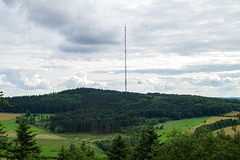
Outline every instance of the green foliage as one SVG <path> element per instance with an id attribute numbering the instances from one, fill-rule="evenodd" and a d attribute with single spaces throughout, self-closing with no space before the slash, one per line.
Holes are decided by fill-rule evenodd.
<path id="1" fill-rule="evenodd" d="M 129 154 L 129 149 L 128 144 L 124 141 L 120 135 L 119 135 L 113 139 L 111 148 L 110 148 L 108 153 L 107 153 L 109 160 L 124 160 L 126 159 L 128 154 Z"/>
<path id="2" fill-rule="evenodd" d="M 213 135 L 213 133 L 206 130 L 204 132 L 203 130 L 197 135 L 193 133 L 183 133 L 180 131 L 175 130 L 170 133 L 171 138 L 170 138 L 162 144 L 153 144 L 152 149 L 153 160 L 176 160 L 174 159 L 183 160 L 193 159 L 200 160 L 205 159 L 214 160 L 239 159 L 240 139 L 240 135 L 236 133 L 235 137 L 231 138 L 230 136 L 226 136 L 224 133 L 220 133 L 216 136 Z"/>
<path id="3" fill-rule="evenodd" d="M 7 106 L 11 106 L 9 102 L 3 99 L 5 98 L 3 97 L 4 95 L 2 91 L 0 91 L 0 106 L 3 105 Z M 4 111 L 1 109 L 0 107 L 0 111 Z"/>
<path id="4" fill-rule="evenodd" d="M 72 143 L 69 148 L 70 149 L 65 149 L 65 148 L 63 145 L 60 152 L 58 155 L 57 159 L 60 160 L 71 160 L 69 159 L 74 160 L 91 160 L 95 159 L 95 156 L 93 151 L 88 147 L 87 147 L 85 143 L 84 142 L 79 146 L 81 147 L 77 147 Z"/>
<path id="5" fill-rule="evenodd" d="M 31 115 L 31 112 L 28 110 L 27 110 L 25 115 L 23 116 L 28 117 L 32 116 Z"/>
<path id="6" fill-rule="evenodd" d="M 212 131 L 224 128 L 229 126 L 233 126 L 233 129 L 236 133 L 236 127 L 235 127 L 237 124 L 237 120 L 229 119 L 224 119 L 226 120 L 221 120 L 211 124 L 203 125 L 197 128 L 196 128 L 195 132 L 197 136 L 198 134 L 198 133 L 207 128 L 208 129 L 210 130 L 208 131 Z"/>
<path id="7" fill-rule="evenodd" d="M 112 141 L 108 139 L 106 140 L 99 140 L 95 142 L 95 143 L 99 148 L 105 152 L 108 152 L 110 150 Z"/>
<path id="8" fill-rule="evenodd" d="M 167 136 L 174 128 L 181 131 L 182 132 L 186 131 L 193 127 L 197 126 L 206 120 L 210 118 L 211 117 L 199 117 L 195 118 L 190 118 L 182 120 L 176 121 L 174 121 L 170 123 L 166 123 L 166 125 L 164 124 L 165 127 L 169 127 L 165 129 L 156 133 L 159 135 L 161 135 L 161 137 L 159 138 L 161 141 L 162 142 L 166 141 L 168 138 Z"/>
<path id="9" fill-rule="evenodd" d="M 135 148 L 134 149 L 133 157 L 131 158 L 138 160 L 142 160 L 146 159 L 147 160 L 151 160 L 152 157 L 151 150 L 152 145 L 155 145 L 153 144 L 158 143 L 158 136 L 154 131 L 154 130 L 153 126 L 149 125 L 145 126 L 143 126 L 141 130 L 140 136 L 137 144 Z"/>
<path id="10" fill-rule="evenodd" d="M 40 151 L 41 152 L 40 148 L 36 145 L 36 140 L 32 139 L 37 135 L 32 133 L 34 132 L 30 131 L 30 127 L 28 122 L 26 118 L 21 118 L 19 125 L 16 131 L 17 133 L 17 138 L 13 140 L 15 143 L 12 150 L 13 156 L 13 158 L 19 159 L 23 159 L 27 157 L 31 154 L 35 155 L 39 155 Z"/>
<path id="11" fill-rule="evenodd" d="M 17 129 L 19 124 L 19 123 L 16 123 L 15 120 L 9 120 L 7 121 L 3 121 L 1 122 L 5 128 L 6 131 L 13 131 Z M 33 132 L 40 133 L 49 133 L 45 131 L 37 128 L 35 127 L 31 127 L 29 130 Z M 19 121 L 20 123 L 20 118 L 21 119 L 19 116 Z"/>
<path id="12" fill-rule="evenodd" d="M 9 149 L 12 143 L 8 141 L 8 137 L 5 135 L 4 135 L 6 132 L 4 129 L 3 125 L 0 123 L 0 157 L 8 157 L 9 155 Z"/>
<path id="13" fill-rule="evenodd" d="M 155 124 L 160 122 L 163 122 L 168 119 L 176 119 L 176 120 L 195 117 L 210 116 L 218 115 L 236 110 L 240 106 L 237 102 L 237 100 L 212 98 L 187 95 L 172 95 L 152 93 L 147 94 L 131 93 L 126 94 L 121 92 L 105 90 L 85 88 L 79 88 L 72 90 L 68 90 L 57 93 L 47 94 L 49 95 L 31 96 L 15 97 L 6 99 L 9 101 L 15 106 L 14 109 L 9 107 L 4 109 L 10 112 L 25 112 L 28 110 L 32 113 L 58 113 L 46 120 L 42 127 L 44 127 L 54 132 L 63 133 L 67 133 L 90 132 L 94 134 L 102 134 L 120 132 L 122 128 L 150 123 Z"/>

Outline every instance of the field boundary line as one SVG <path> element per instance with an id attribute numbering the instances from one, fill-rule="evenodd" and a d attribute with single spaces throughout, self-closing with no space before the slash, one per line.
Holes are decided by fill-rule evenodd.
<path id="1" fill-rule="evenodd" d="M 184 120 L 186 119 L 182 119 L 178 121 L 163 129 L 155 130 L 155 132 L 163 131 L 164 130 L 170 127 L 179 123 Z"/>
<path id="2" fill-rule="evenodd" d="M 94 148 L 101 152 L 102 153 L 104 153 L 104 151 L 97 147 L 93 145 L 88 144 L 89 146 Z"/>

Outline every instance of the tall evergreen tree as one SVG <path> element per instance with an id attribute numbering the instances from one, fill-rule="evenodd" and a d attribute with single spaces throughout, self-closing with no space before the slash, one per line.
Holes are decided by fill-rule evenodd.
<path id="1" fill-rule="evenodd" d="M 12 158 L 19 159 L 23 159 L 27 157 L 28 155 L 33 154 L 37 156 L 41 152 L 40 147 L 36 145 L 36 140 L 34 139 L 33 138 L 37 135 L 28 129 L 30 129 L 30 126 L 26 118 L 21 118 L 19 125 L 16 131 L 17 133 L 17 138 L 14 140 L 15 144 L 14 148 L 13 149 L 13 153 L 14 157 Z"/>
<path id="2" fill-rule="evenodd" d="M 8 154 L 11 146 L 11 142 L 9 142 L 7 136 L 5 135 L 6 131 L 5 132 L 4 128 L 0 122 L 0 157 L 8 157 Z"/>
<path id="3" fill-rule="evenodd" d="M 5 131 L 3 126 L 1 122 L 0 124 L 0 157 L 8 157 L 8 154 L 11 146 L 11 142 L 8 142 L 8 139 L 6 135 L 5 136 L 6 131 Z M 9 102 L 4 100 L 3 96 L 3 92 L 1 90 L 0 92 L 0 105 L 5 105 L 10 106 L 10 103 Z M 0 110 L 1 111 L 2 111 L 1 107 Z"/>
<path id="4" fill-rule="evenodd" d="M 109 160 L 124 160 L 126 159 L 129 152 L 127 143 L 124 141 L 120 135 L 119 135 L 113 139 L 112 145 L 108 153 L 107 153 Z"/>
<path id="5" fill-rule="evenodd" d="M 135 148 L 134 150 L 133 159 L 136 160 L 148 160 L 152 159 L 151 148 L 154 143 L 158 143 L 158 136 L 154 131 L 154 127 L 151 125 L 146 125 L 148 126 L 143 126 L 143 129 L 142 127 L 138 143 Z"/>

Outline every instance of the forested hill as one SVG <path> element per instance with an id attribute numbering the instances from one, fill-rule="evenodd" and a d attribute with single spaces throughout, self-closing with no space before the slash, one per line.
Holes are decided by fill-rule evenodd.
<path id="1" fill-rule="evenodd" d="M 176 95 L 152 93 L 145 94 L 133 93 L 127 93 L 115 91 L 86 88 L 77 88 L 79 89 L 68 90 L 57 93 L 35 96 L 27 96 L 7 98 L 7 99 L 14 107 L 10 108 L 8 107 L 2 108 L 9 112 L 14 112 L 18 113 L 25 112 L 28 110 L 32 113 L 59 113 L 55 116 L 50 118 L 49 124 L 51 130 L 59 132 L 99 132 L 103 133 L 119 131 L 122 127 L 126 127 L 139 124 L 140 123 L 144 123 L 150 119 L 153 119 L 160 122 L 169 119 L 178 119 L 204 116 L 217 115 L 237 110 L 239 106 L 237 100 L 227 99 L 210 98 L 198 96 L 184 95 Z"/>

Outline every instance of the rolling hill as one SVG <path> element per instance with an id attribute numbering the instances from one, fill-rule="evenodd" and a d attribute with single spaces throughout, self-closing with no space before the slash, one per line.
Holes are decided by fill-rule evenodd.
<path id="1" fill-rule="evenodd" d="M 187 118 L 207 116 L 213 116 L 222 114 L 236 110 L 239 108 L 238 100 L 232 99 L 213 98 L 189 95 L 179 95 L 169 94 L 149 93 L 145 94 L 135 93 L 124 93 L 116 91 L 87 88 L 76 88 L 78 89 L 66 90 L 61 92 L 35 96 L 28 96 L 5 98 L 15 107 L 1 107 L 8 112 L 21 113 L 29 111 L 32 113 L 55 113 L 55 115 L 50 117 L 47 121 L 45 126 L 54 132 L 67 133 L 85 132 L 100 133 L 107 133 L 118 132 L 123 128 L 130 126 L 133 126 L 146 123 L 155 123 L 164 122 L 171 119 L 176 120 Z"/>

